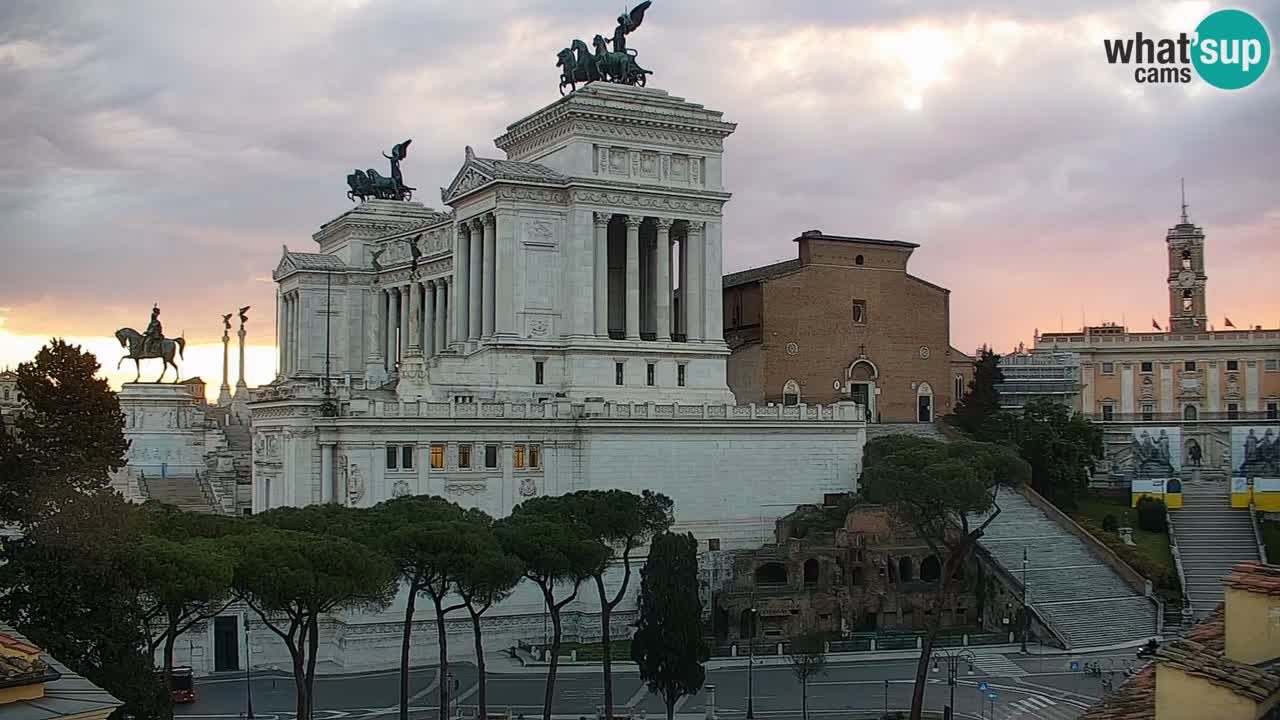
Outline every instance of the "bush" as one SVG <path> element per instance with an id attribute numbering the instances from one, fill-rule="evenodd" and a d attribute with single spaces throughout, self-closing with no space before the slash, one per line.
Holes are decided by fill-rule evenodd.
<path id="1" fill-rule="evenodd" d="M 1102 530 L 1111 533 L 1118 533 L 1119 527 L 1119 522 L 1114 514 L 1107 514 L 1102 520 Z"/>
<path id="2" fill-rule="evenodd" d="M 1166 505 L 1163 500 L 1147 496 L 1140 499 L 1137 506 L 1138 524 L 1140 529 L 1151 532 L 1167 532 L 1167 524 Z"/>

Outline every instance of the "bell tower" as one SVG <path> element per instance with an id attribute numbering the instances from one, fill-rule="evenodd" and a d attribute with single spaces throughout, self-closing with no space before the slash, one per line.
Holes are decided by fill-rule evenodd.
<path id="1" fill-rule="evenodd" d="M 1168 327 L 1169 332 L 1178 333 L 1202 332 L 1208 330 L 1207 321 L 1206 289 L 1207 277 L 1204 271 L 1204 234 L 1201 228 L 1189 222 L 1184 183 L 1182 197 L 1182 210 L 1180 222 L 1168 231 L 1166 236 L 1169 272 L 1168 277 L 1170 312 Z"/>

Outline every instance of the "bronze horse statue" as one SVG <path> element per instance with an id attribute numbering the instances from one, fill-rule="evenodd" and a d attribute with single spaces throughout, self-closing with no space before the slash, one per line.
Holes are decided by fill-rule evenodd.
<path id="1" fill-rule="evenodd" d="M 124 327 L 115 332 L 116 339 L 120 342 L 121 346 L 128 349 L 129 354 L 121 358 L 117 365 L 118 370 L 124 359 L 134 359 L 137 372 L 134 383 L 140 378 L 140 359 L 162 359 L 163 363 L 162 373 L 156 382 L 161 382 L 170 365 L 175 369 L 175 384 L 179 379 L 178 365 L 174 362 L 175 355 L 182 359 L 185 346 L 185 339 L 181 337 L 174 339 L 165 338 L 161 340 L 159 352 L 144 350 L 145 344 L 144 336 L 132 328 Z"/>

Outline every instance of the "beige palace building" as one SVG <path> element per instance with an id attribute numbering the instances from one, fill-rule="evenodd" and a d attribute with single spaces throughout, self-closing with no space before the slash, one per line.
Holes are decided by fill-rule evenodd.
<path id="1" fill-rule="evenodd" d="M 1280 329 L 1250 328 L 1215 330 L 1210 326 L 1206 302 L 1205 239 L 1203 229 L 1189 222 L 1184 211 L 1181 221 L 1167 233 L 1169 320 L 1162 332 L 1135 332 L 1114 324 L 1083 328 L 1081 332 L 1036 334 L 1036 354 L 1070 352 L 1079 358 L 1080 381 L 1075 408 L 1105 426 L 1112 475 L 1123 473 L 1131 462 L 1128 451 L 1149 438 L 1167 437 L 1165 454 L 1177 475 L 1189 477 L 1191 468 L 1202 469 L 1206 477 L 1238 472 L 1238 467 L 1245 459 L 1245 445 L 1252 450 L 1269 437 L 1280 444 Z"/>

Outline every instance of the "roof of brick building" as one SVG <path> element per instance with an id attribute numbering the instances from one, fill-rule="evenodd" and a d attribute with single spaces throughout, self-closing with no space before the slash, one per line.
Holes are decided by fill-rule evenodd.
<path id="1" fill-rule="evenodd" d="M 1280 597 L 1280 566 L 1266 565 L 1255 562 L 1237 564 L 1224 581 L 1226 586 L 1255 593 Z"/>

